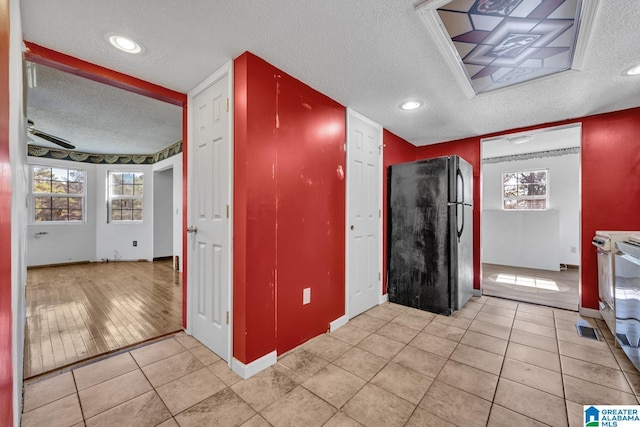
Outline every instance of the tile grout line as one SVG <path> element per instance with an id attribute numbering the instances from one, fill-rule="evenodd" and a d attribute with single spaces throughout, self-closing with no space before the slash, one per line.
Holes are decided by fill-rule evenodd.
<path id="1" fill-rule="evenodd" d="M 372 380 L 384 369 L 393 361 L 384 359 L 386 360 L 385 364 L 381 368 L 381 369 L 376 372 L 370 379 L 365 382 L 365 384 L 356 391 L 340 408 L 338 408 L 336 413 L 341 412 L 344 407 L 350 402 L 351 402 L 356 395 L 369 384 L 370 384 Z M 363 338 L 360 342 L 367 338 L 368 337 L 374 334 L 388 324 L 401 315 L 401 314 L 406 312 L 407 310 L 406 309 L 402 311 L 402 312 L 395 316 L 391 319 L 386 321 L 386 323 L 382 326 L 369 334 L 367 337 Z M 326 402 L 326 400 L 312 391 L 308 389 L 301 384 L 299 385 L 301 386 L 322 400 Z M 359 348 L 360 350 L 368 352 L 368 351 L 359 347 L 357 347 L 357 344 L 353 344 L 351 348 Z M 333 417 L 335 414 L 328 420 L 322 425 L 324 425 L 328 423 Z M 327 403 L 333 407 L 335 407 L 334 405 L 329 402 L 327 402 Z M 375 306 L 378 307 L 383 306 L 383 304 L 379 304 L 381 305 Z M 331 365 L 333 365 L 333 361 L 328 363 Z M 335 366 L 341 369 L 344 369 L 336 365 L 334 365 Z M 403 344 L 406 346 L 402 348 L 404 349 L 408 344 Z M 341 356 L 337 357 L 334 361 L 341 357 Z M 415 411 L 415 407 L 414 410 L 411 415 L 412 416 Z M 403 399 L 401 397 L 397 396 L 396 397 Z M 351 418 L 350 416 L 345 413 L 345 415 L 349 416 Z M 389 305 L 389 302 L 385 303 Z M 353 375 L 358 376 L 352 373 Z M 376 386 L 374 385 L 376 384 L 371 384 L 372 385 Z M 346 371 L 350 373 L 352 372 Z M 371 316 L 374 317 L 376 316 Z M 349 351 L 348 349 L 347 352 Z M 417 404 L 416 407 L 417 409 Z"/>
<path id="2" fill-rule="evenodd" d="M 426 396 L 431 388 L 435 382 L 438 375 L 440 371 L 439 370 L 438 373 L 434 376 L 433 380 L 429 386 L 425 391 L 425 392 L 421 397 L 419 401 L 415 406 L 413 410 L 405 423 L 405 425 L 409 422 L 416 412 L 419 407 L 420 409 L 420 404 Z M 424 331 L 427 327 L 429 325 L 433 322 L 436 317 L 431 318 L 428 323 L 420 330 L 416 336 Z M 411 344 L 407 343 L 405 346 L 405 348 Z M 408 367 L 407 369 L 409 369 Z M 457 347 L 457 344 L 456 345 Z M 455 347 L 454 348 L 455 350 Z M 375 379 L 375 376 L 374 377 Z M 434 415 L 435 417 L 435 414 Z"/>
<path id="3" fill-rule="evenodd" d="M 393 362 L 393 358 L 411 344 L 406 343 L 381 335 L 378 336 L 390 339 L 401 344 L 403 344 L 403 348 L 390 359 L 389 360 L 385 359 L 386 361 L 384 365 L 368 380 L 366 381 L 364 385 L 357 390 L 340 408 L 338 408 L 337 412 L 341 412 L 344 407 L 355 398 L 356 395 L 369 384 L 376 387 L 380 388 L 386 392 L 391 394 L 396 397 L 408 403 L 414 407 L 412 411 L 407 420 L 407 422 L 412 418 L 418 408 L 420 403 L 414 405 L 413 403 L 407 400 L 402 397 L 398 396 L 394 393 L 390 392 L 383 388 L 371 383 L 374 378 L 388 366 Z M 368 331 L 366 332 L 370 332 L 368 336 L 375 334 L 381 329 L 387 325 L 391 323 L 398 317 L 408 311 L 405 309 L 397 315 L 392 318 L 388 320 L 382 319 L 380 320 L 385 320 L 386 323 L 384 325 L 372 332 Z M 437 317 L 433 316 L 422 329 L 418 330 L 417 334 L 414 337 L 423 332 L 426 327 Z M 316 394 L 312 391 L 303 386 L 305 385 L 299 384 L 304 388 L 309 391 L 322 400 L 326 402 L 326 400 Z M 352 348 L 357 348 L 363 351 L 368 352 L 368 351 L 357 346 L 358 342 L 352 346 Z M 427 389 L 424 394 L 420 399 L 421 401 L 428 392 L 428 390 L 432 387 L 433 382 Z M 409 329 L 416 330 L 403 325 L 402 325 L 398 325 Z M 327 422 L 322 425 L 325 425 L 332 419 L 330 418 Z M 328 402 L 327 403 L 333 407 L 336 407 Z M 345 370 L 345 371 L 357 376 L 357 375 Z M 338 365 L 333 365 L 341 369 Z M 329 364 L 333 364 L 333 362 L 329 362 Z M 383 306 L 379 305 L 375 307 Z M 370 317 L 375 317 L 374 315 Z M 435 381 L 435 376 L 433 380 Z M 345 415 L 350 416 L 346 414 L 346 412 Z"/>
<path id="4" fill-rule="evenodd" d="M 557 332 L 557 322 L 558 318 L 556 318 L 556 314 L 555 310 L 552 310 L 553 317 L 554 321 L 554 330 L 556 337 L 556 343 L 558 350 L 558 360 L 560 368 L 560 378 L 562 386 L 562 390 L 564 405 L 565 413 L 568 424 L 570 419 L 569 409 L 567 403 L 566 388 L 564 378 L 564 372 L 562 358 L 560 352 L 560 338 Z M 563 318 L 559 320 L 564 320 Z"/>
<path id="5" fill-rule="evenodd" d="M 166 403 L 158 392 L 157 389 L 150 380 L 138 362 L 132 354 L 130 354 L 130 357 L 135 360 L 134 361 L 138 367 L 142 374 L 149 383 L 151 386 L 153 391 L 158 397 L 162 403 L 169 414 L 171 420 L 172 418 L 175 422 L 175 418 L 172 412 L 168 408 Z M 180 343 L 180 341 L 175 338 L 175 334 L 170 338 L 172 339 L 178 343 L 183 349 L 191 354 L 192 354 L 185 346 Z M 160 361 L 168 359 L 170 357 L 175 356 L 175 355 L 171 355 L 157 361 L 153 363 L 160 362 Z M 164 420 L 160 423 L 160 424 L 165 422 L 169 420 L 168 419 Z M 152 364 L 152 363 L 148 363 L 150 364 L 144 366 L 148 366 Z M 201 402 L 197 402 L 196 404 L 192 405 L 193 406 Z M 184 410 L 186 411 L 188 409 L 192 407 L 190 407 Z M 184 352 L 182 352 L 178 353 L 175 354 L 180 354 Z M 179 412 L 181 413 L 185 411 L 183 411 Z M 226 383 L 225 386 L 226 388 Z M 175 414 L 178 415 L 180 414 Z M 177 425 L 177 420 L 176 423 Z"/>
<path id="6" fill-rule="evenodd" d="M 488 424 L 494 409 L 494 406 L 496 406 L 495 400 L 497 393 L 498 387 L 500 383 L 500 379 L 502 378 L 502 372 L 504 367 L 506 356 L 508 349 L 513 328 L 515 321 L 515 317 L 517 313 L 517 308 L 519 307 L 519 303 L 517 303 L 514 315 L 514 317 L 511 322 L 511 325 L 509 329 L 509 333 L 506 340 L 507 344 L 502 360 L 500 371 L 498 375 L 498 379 L 496 385 L 492 398 L 491 403 L 489 414 L 487 420 L 487 424 Z M 519 415 L 524 415 L 523 413 Z M 517 412 L 512 410 L 513 412 Z"/>
<path id="7" fill-rule="evenodd" d="M 514 313 L 514 317 L 511 322 L 511 325 L 509 329 L 509 334 L 506 339 L 507 345 L 505 352 L 502 356 L 502 361 L 500 371 L 497 376 L 497 380 L 496 387 L 493 393 L 489 412 L 486 424 L 488 425 L 490 419 L 494 409 L 494 406 L 500 406 L 495 403 L 495 399 L 497 392 L 498 386 L 502 377 L 502 372 L 504 365 L 509 344 L 514 322 L 515 322 L 515 317 L 517 313 L 517 309 L 519 305 L 517 302 L 516 308 Z M 519 414 L 519 413 L 511 409 L 508 409 L 514 412 Z M 483 303 L 483 309 L 486 303 L 487 302 Z M 482 311 L 482 307 L 478 312 L 479 313 Z M 519 415 L 527 416 L 523 414 Z"/>
<path id="8" fill-rule="evenodd" d="M 514 314 L 514 318 L 509 332 L 509 336 L 507 339 L 507 349 L 510 342 L 511 334 L 513 330 L 513 323 L 515 323 L 515 315 L 517 314 L 519 305 L 524 302 L 514 301 L 517 305 L 516 306 L 516 314 Z M 523 414 L 511 408 L 504 408 L 506 409 L 527 418 L 528 419 L 533 420 L 540 423 L 544 423 L 537 419 L 530 417 L 529 415 Z M 495 403 L 495 397 L 497 393 L 497 385 L 494 394 L 491 404 L 491 408 L 489 416 L 489 419 L 495 405 L 502 407 L 502 405 Z M 502 370 L 504 366 L 504 362 L 507 357 L 506 354 L 506 349 L 503 358 L 503 362 L 501 368 L 500 374 L 498 378 L 498 383 L 502 377 Z M 539 391 L 554 396 L 556 396 L 547 392 L 531 386 L 522 383 L 523 386 L 531 388 L 534 390 Z M 566 411 L 566 399 L 565 401 L 565 413 Z M 536 347 L 526 346 L 532 348 Z M 506 377 L 505 380 L 509 380 Z M 564 395 L 564 389 L 563 392 Z M 526 304 L 528 303 L 523 303 Z M 526 332 L 528 331 L 523 331 Z M 539 334 L 534 334 L 537 335 Z M 525 363 L 527 362 L 522 362 Z"/>
<path id="9" fill-rule="evenodd" d="M 83 408 L 82 402 L 79 395 L 79 391 L 76 380 L 75 375 L 73 371 L 69 372 L 72 376 L 74 384 L 74 386 L 76 390 L 76 396 L 78 400 L 79 406 L 81 413 L 82 422 L 86 425 L 86 421 Z"/>

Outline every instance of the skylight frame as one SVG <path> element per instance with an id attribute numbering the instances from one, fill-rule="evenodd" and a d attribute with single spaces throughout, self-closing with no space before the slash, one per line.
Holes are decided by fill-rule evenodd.
<path id="1" fill-rule="evenodd" d="M 484 92 L 477 92 L 471 83 L 471 79 L 463 61 L 436 9 L 442 8 L 454 0 L 425 0 L 413 8 L 421 17 L 446 62 L 452 71 L 463 92 L 468 99 L 493 93 L 536 81 L 554 77 L 557 73 L 548 74 L 512 85 L 502 87 Z M 580 70 L 584 67 L 584 59 L 589 39 L 599 5 L 600 0 L 577 0 L 578 4 L 577 8 L 578 12 L 575 20 L 576 30 L 576 37 L 570 69 L 563 71 Z"/>

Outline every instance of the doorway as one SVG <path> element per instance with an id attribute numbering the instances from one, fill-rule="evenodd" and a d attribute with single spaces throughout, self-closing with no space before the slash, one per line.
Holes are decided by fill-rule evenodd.
<path id="1" fill-rule="evenodd" d="M 579 307 L 580 229 L 580 164 L 581 124 L 563 126 L 495 137 L 482 141 L 481 252 L 483 294 L 577 311 Z"/>
<path id="2" fill-rule="evenodd" d="M 65 72 L 65 64 L 49 67 L 33 62 L 28 63 L 27 113 L 29 120 L 29 202 L 26 238 L 28 270 L 26 292 L 25 379 L 33 376 L 182 329 L 182 279 L 170 260 L 155 262 L 157 245 L 171 257 L 181 254 L 180 240 L 182 209 L 182 136 L 184 95 L 175 93 L 174 101 L 153 99 L 150 84 L 130 79 L 129 91 L 94 81 L 90 72 L 82 73 L 81 61 L 57 53 L 56 58 L 72 62 L 79 77 Z M 171 205 L 161 220 L 154 213 L 155 209 L 164 210 L 154 188 L 155 169 L 160 183 L 171 181 L 168 196 Z M 154 233 L 156 221 L 164 222 L 168 233 Z M 105 71 L 100 77 L 101 82 L 112 73 Z M 136 91 L 136 84 L 146 89 Z M 149 145 L 141 143 L 140 134 Z M 169 244 L 161 240 L 167 235 Z"/>
<path id="3" fill-rule="evenodd" d="M 346 208 L 347 212 L 346 233 L 347 238 L 346 289 L 346 314 L 352 318 L 377 305 L 382 297 L 382 281 L 381 277 L 382 251 L 381 235 L 382 231 L 381 213 L 382 205 L 382 127 L 356 112 L 348 108 L 347 113 L 347 199 Z"/>
<path id="4" fill-rule="evenodd" d="M 232 275 L 232 228 L 233 148 L 232 63 L 228 62 L 189 93 L 189 105 L 192 114 L 189 118 L 189 131 L 192 142 L 188 157 L 188 172 L 192 186 L 188 194 L 189 216 L 187 231 L 188 272 L 191 284 L 187 294 L 188 332 L 231 365 Z"/>
<path id="5" fill-rule="evenodd" d="M 154 217 L 153 222 L 153 261 L 170 260 L 175 268 L 175 257 L 178 256 L 174 243 L 175 238 L 174 233 L 174 216 L 180 211 L 174 200 L 174 183 L 173 179 L 174 173 L 173 167 L 154 171 L 153 188 L 154 195 L 153 200 L 154 206 L 153 213 Z"/>

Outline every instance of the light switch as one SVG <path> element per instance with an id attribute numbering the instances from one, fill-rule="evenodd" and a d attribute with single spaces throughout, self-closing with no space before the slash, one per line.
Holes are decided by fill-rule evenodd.
<path id="1" fill-rule="evenodd" d="M 304 289 L 303 290 L 303 305 L 309 304 L 310 302 L 311 292 L 311 288 L 306 288 Z"/>

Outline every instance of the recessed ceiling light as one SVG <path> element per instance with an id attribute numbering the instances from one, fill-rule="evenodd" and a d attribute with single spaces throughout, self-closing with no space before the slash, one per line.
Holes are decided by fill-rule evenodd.
<path id="1" fill-rule="evenodd" d="M 401 104 L 400 108 L 404 110 L 413 110 L 417 109 L 422 106 L 422 103 L 419 101 L 408 101 Z"/>
<path id="2" fill-rule="evenodd" d="M 623 74 L 623 75 L 628 76 L 633 76 L 640 75 L 640 64 L 638 64 L 626 70 Z"/>
<path id="3" fill-rule="evenodd" d="M 106 35 L 107 40 L 115 47 L 120 50 L 125 52 L 134 54 L 142 52 L 142 48 L 137 42 L 130 38 L 119 34 L 110 33 Z"/>

